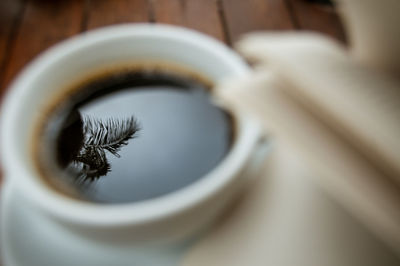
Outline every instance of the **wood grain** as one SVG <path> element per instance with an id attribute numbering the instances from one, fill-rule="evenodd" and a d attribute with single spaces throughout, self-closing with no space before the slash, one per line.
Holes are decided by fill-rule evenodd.
<path id="1" fill-rule="evenodd" d="M 20 26 L 17 30 L 16 37 L 9 52 L 10 52 L 9 60 L 6 63 L 4 77 L 2 84 L 3 88 L 7 86 L 11 80 L 22 67 L 39 53 L 50 46 L 58 42 L 80 32 L 82 16 L 84 6 L 84 2 L 80 0 L 59 1 L 43 0 L 31 0 L 27 2 Z"/>
<path id="2" fill-rule="evenodd" d="M 163 0 L 151 0 L 155 22 L 164 23 L 188 27 L 202 32 L 212 36 L 222 41 L 228 41 L 225 39 L 223 25 L 219 13 L 217 0 L 204 0 L 200 1 L 196 0 L 171 0 L 167 1 Z"/>
<path id="3" fill-rule="evenodd" d="M 92 0 L 88 11 L 87 28 L 90 29 L 119 23 L 138 22 L 148 22 L 149 18 L 149 4 L 147 0 Z"/>
<path id="4" fill-rule="evenodd" d="M 24 4 L 24 0 L 2 0 L 0 3 L 0 85 L 3 76 L 5 60 L 8 55 L 8 51 L 10 47 L 13 36 L 20 17 L 22 13 Z M 0 88 L 0 92 L 3 91 L 3 88 Z"/>
<path id="5" fill-rule="evenodd" d="M 287 0 L 288 6 L 291 11 L 294 21 L 298 29 L 306 30 L 310 30 L 317 31 L 332 37 L 342 42 L 342 43 L 346 43 L 346 36 L 339 17 L 335 11 L 334 7 L 315 3 L 310 3 L 304 0 Z"/>
<path id="6" fill-rule="evenodd" d="M 226 20 L 227 30 L 232 41 L 235 41 L 243 34 L 250 31 L 261 30 L 282 30 L 295 29 L 290 15 L 284 0 L 249 0 L 245 1 L 241 0 L 221 0 L 224 16 Z"/>
<path id="7" fill-rule="evenodd" d="M 1 93 L 20 69 L 35 56 L 46 48 L 68 37 L 85 30 L 118 23 L 131 22 L 144 22 L 151 21 L 184 26 L 198 30 L 228 43 L 232 40 L 236 40 L 244 33 L 256 30 L 279 30 L 294 29 L 296 24 L 298 29 L 310 29 L 325 33 L 344 42 L 345 37 L 340 21 L 332 8 L 321 8 L 318 4 L 307 4 L 304 0 L 196 0 L 60 0 L 56 1 L 48 0 L 0 0 L 0 66 L 1 72 L 0 77 Z"/>

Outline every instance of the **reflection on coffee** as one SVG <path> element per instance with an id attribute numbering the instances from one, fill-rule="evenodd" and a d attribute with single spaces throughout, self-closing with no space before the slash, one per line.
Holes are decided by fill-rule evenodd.
<path id="1" fill-rule="evenodd" d="M 135 67 L 110 71 L 84 82 L 80 82 L 68 95 L 59 100 L 43 120 L 37 154 L 39 168 L 45 181 L 60 192 L 85 200 L 100 203 L 126 203 L 149 199 L 173 192 L 194 182 L 208 173 L 222 160 L 229 150 L 233 136 L 232 116 L 212 103 L 209 95 L 210 85 L 198 78 L 179 71 L 173 71 L 158 67 L 152 69 Z"/>

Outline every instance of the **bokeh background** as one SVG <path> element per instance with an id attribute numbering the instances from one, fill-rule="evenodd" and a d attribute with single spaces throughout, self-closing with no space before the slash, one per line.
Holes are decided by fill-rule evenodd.
<path id="1" fill-rule="evenodd" d="M 312 30 L 326 34 L 345 43 L 346 39 L 341 24 L 334 7 L 330 1 L 293 0 L 166 0 L 21 0 L 0 0 L 0 90 L 3 95 L 7 87 L 18 72 L 39 53 L 54 44 L 80 33 L 96 28 L 114 24 L 136 22 L 165 23 L 183 26 L 195 29 L 210 35 L 230 45 L 236 41 L 242 34 L 256 30 Z"/>

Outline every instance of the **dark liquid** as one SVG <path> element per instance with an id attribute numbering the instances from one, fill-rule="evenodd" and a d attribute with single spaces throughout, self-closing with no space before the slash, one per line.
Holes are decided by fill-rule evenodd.
<path id="1" fill-rule="evenodd" d="M 85 200 L 104 203 L 124 203 L 145 200 L 173 192 L 194 182 L 208 173 L 222 160 L 229 150 L 232 140 L 232 121 L 230 115 L 211 103 L 207 86 L 193 78 L 159 71 L 135 71 L 115 72 L 83 86 L 61 103 L 48 119 L 44 136 L 44 144 L 49 143 L 55 145 L 41 145 L 50 152 L 47 161 L 43 160 L 42 165 L 57 165 L 58 174 L 51 174 L 47 181 L 51 184 L 57 184 L 57 188 Z"/>

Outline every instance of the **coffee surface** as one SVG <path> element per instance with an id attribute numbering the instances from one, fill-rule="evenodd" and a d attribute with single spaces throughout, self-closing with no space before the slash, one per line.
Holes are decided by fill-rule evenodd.
<path id="1" fill-rule="evenodd" d="M 221 161 L 230 149 L 233 129 L 231 116 L 211 102 L 208 85 L 193 78 L 170 72 L 133 70 L 113 73 L 82 85 L 74 94 L 66 97 L 48 117 L 42 140 L 44 149 L 49 151 L 47 159 L 41 162 L 42 166 L 57 165 L 58 174 L 46 174 L 45 178 L 49 184 L 55 185 L 59 191 L 66 192 L 84 200 L 101 203 L 126 203 L 149 199 L 173 192 L 194 182 L 205 175 Z"/>

